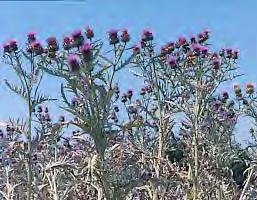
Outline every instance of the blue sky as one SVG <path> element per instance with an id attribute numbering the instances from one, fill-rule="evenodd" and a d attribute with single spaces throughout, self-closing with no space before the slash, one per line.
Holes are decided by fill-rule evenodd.
<path id="1" fill-rule="evenodd" d="M 154 34 L 157 42 L 162 43 L 175 39 L 180 35 L 190 35 L 198 32 L 205 28 L 211 29 L 212 37 L 211 41 L 215 44 L 213 48 L 226 47 L 238 48 L 240 51 L 240 60 L 241 72 L 247 75 L 238 81 L 244 83 L 248 81 L 256 82 L 257 76 L 257 0 L 199 0 L 195 1 L 189 0 L 129 0 L 125 1 L 119 0 L 97 0 L 71 1 L 59 1 L 53 2 L 49 1 L 41 2 L 0 2 L 0 41 L 1 43 L 10 38 L 15 38 L 19 41 L 25 41 L 26 33 L 30 31 L 36 31 L 42 40 L 49 36 L 55 35 L 59 38 L 77 28 L 82 28 L 88 25 L 92 26 L 96 33 L 96 37 L 106 37 L 106 31 L 111 28 L 122 28 L 127 27 L 133 36 L 135 42 L 140 36 L 141 31 L 145 28 L 150 28 Z M 16 117 L 25 113 L 24 106 L 19 98 L 10 93 L 4 85 L 2 80 L 6 78 L 16 81 L 15 80 L 11 70 L 1 64 L 0 69 L 0 119 L 7 119 L 10 115 Z M 58 80 L 51 79 L 43 89 L 53 96 L 57 96 L 56 92 L 60 85 Z M 118 77 L 129 87 L 133 86 L 132 81 L 125 74 Z M 233 84 L 228 84 L 224 87 L 230 91 Z M 245 131 L 240 131 L 239 135 L 244 135 Z"/>

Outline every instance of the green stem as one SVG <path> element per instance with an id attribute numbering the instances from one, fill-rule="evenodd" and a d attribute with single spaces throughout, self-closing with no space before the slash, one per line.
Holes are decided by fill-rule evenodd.
<path id="1" fill-rule="evenodd" d="M 29 200 L 31 199 L 32 181 L 32 174 L 31 161 L 32 145 L 31 135 L 32 115 L 32 108 L 30 100 L 30 95 L 27 96 L 29 96 L 28 103 L 28 114 L 29 112 L 28 121 L 28 131 L 27 135 L 28 145 L 27 164 L 28 166 L 27 177 L 28 181 L 27 186 L 27 200 Z"/>

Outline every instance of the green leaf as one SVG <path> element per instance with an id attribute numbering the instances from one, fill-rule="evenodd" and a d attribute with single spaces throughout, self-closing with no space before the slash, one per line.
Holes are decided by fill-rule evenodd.
<path id="1" fill-rule="evenodd" d="M 5 79 L 5 81 L 4 79 L 6 85 L 10 90 L 14 92 L 20 96 L 24 99 L 26 100 L 28 99 L 28 95 L 24 87 L 22 86 L 18 86 L 11 84 Z"/>

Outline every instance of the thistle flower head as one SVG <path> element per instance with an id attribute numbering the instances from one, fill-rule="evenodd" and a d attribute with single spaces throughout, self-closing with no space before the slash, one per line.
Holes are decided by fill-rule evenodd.
<path id="1" fill-rule="evenodd" d="M 247 83 L 246 86 L 246 93 L 249 94 L 253 94 L 254 92 L 254 90 L 255 88 L 253 83 Z"/>
<path id="2" fill-rule="evenodd" d="M 220 108 L 219 107 L 221 106 L 221 104 L 220 100 L 214 100 L 212 103 L 212 105 L 216 110 Z"/>
<path id="3" fill-rule="evenodd" d="M 202 45 L 198 43 L 194 43 L 193 45 L 192 43 L 192 49 L 197 52 L 200 52 L 202 47 Z"/>
<path id="4" fill-rule="evenodd" d="M 224 56 L 225 54 L 225 49 L 223 47 L 219 52 L 220 57 L 221 56 Z"/>
<path id="5" fill-rule="evenodd" d="M 228 58 L 232 58 L 233 53 L 232 55 L 232 49 L 231 48 L 227 48 L 226 51 L 226 57 Z"/>
<path id="6" fill-rule="evenodd" d="M 238 97 L 241 97 L 241 89 L 239 85 L 238 84 L 234 84 L 233 88 L 234 88 L 235 95 Z"/>
<path id="7" fill-rule="evenodd" d="M 216 57 L 214 57 L 212 61 L 214 69 L 216 70 L 220 69 L 219 68 L 220 63 L 219 65 L 219 59 Z"/>
<path id="8" fill-rule="evenodd" d="M 138 44 L 134 44 L 136 45 L 133 45 L 132 49 L 133 51 L 134 56 L 135 55 L 140 53 L 140 48 Z"/>
<path id="9" fill-rule="evenodd" d="M 222 94 L 222 99 L 226 99 L 225 100 L 229 98 L 229 95 L 227 91 L 226 91 L 222 92 L 221 96 Z"/>
<path id="10" fill-rule="evenodd" d="M 121 41 L 125 43 L 125 42 L 129 42 L 130 38 L 130 36 L 127 29 L 123 29 L 122 32 L 121 37 Z"/>
<path id="11" fill-rule="evenodd" d="M 10 39 L 12 40 L 8 40 L 10 41 L 8 42 L 10 46 L 10 50 L 13 51 L 17 51 L 18 49 L 17 41 L 14 39 Z"/>
<path id="12" fill-rule="evenodd" d="M 82 36 L 82 33 L 81 29 L 78 29 L 74 30 L 71 34 L 72 38 L 75 39 L 81 36 Z"/>
<path id="13" fill-rule="evenodd" d="M 111 44 L 115 44 L 119 42 L 118 34 L 118 30 L 114 29 L 112 29 L 108 31 L 108 35 L 109 43 Z"/>
<path id="14" fill-rule="evenodd" d="M 64 36 L 63 41 L 64 44 L 70 44 L 71 43 L 71 39 L 70 36 Z"/>
<path id="15" fill-rule="evenodd" d="M 81 48 L 81 51 L 85 53 L 90 51 L 91 49 L 91 44 L 87 42 L 84 42 Z"/>
<path id="16" fill-rule="evenodd" d="M 87 42 L 84 42 L 81 48 L 81 50 L 83 57 L 86 62 L 90 62 L 88 61 L 92 60 L 93 56 L 93 54 L 91 50 L 91 44 Z"/>
<path id="17" fill-rule="evenodd" d="M 42 106 L 38 106 L 37 108 L 37 112 L 40 113 L 43 111 Z"/>
<path id="18" fill-rule="evenodd" d="M 172 67 L 173 69 L 176 65 L 176 57 L 174 56 L 169 56 L 167 59 L 167 61 L 168 65 Z"/>
<path id="19" fill-rule="evenodd" d="M 199 33 L 198 35 L 198 39 L 199 43 L 202 43 L 206 41 L 209 37 L 209 31 L 210 30 L 206 29 L 205 30 Z"/>
<path id="20" fill-rule="evenodd" d="M 232 58 L 234 59 L 238 59 L 238 56 L 239 52 L 236 48 L 232 53 Z"/>
<path id="21" fill-rule="evenodd" d="M 78 47 L 81 46 L 84 40 L 84 36 L 83 38 L 81 29 L 78 29 L 74 31 L 71 33 L 71 36 L 73 40 L 73 45 L 74 47 Z"/>
<path id="22" fill-rule="evenodd" d="M 178 39 L 178 44 L 181 46 L 185 44 L 186 42 L 186 38 L 184 36 L 180 36 Z"/>
<path id="23" fill-rule="evenodd" d="M 174 42 L 168 42 L 168 43 L 163 46 L 162 46 L 161 50 L 161 54 L 167 54 L 171 53 L 174 49 Z"/>
<path id="24" fill-rule="evenodd" d="M 144 88 L 141 88 L 140 92 L 140 96 L 141 94 L 142 96 L 146 94 L 146 87 L 142 87 Z"/>
<path id="25" fill-rule="evenodd" d="M 202 46 L 200 50 L 202 54 L 206 55 L 208 52 L 208 48 L 206 46 Z"/>
<path id="26" fill-rule="evenodd" d="M 85 34 L 88 39 L 92 39 L 94 37 L 94 33 L 92 29 L 91 30 L 90 26 L 87 26 L 86 29 Z"/>
<path id="27" fill-rule="evenodd" d="M 148 29 L 144 29 L 142 35 L 142 41 L 146 42 L 149 41 L 153 40 L 153 36 L 152 32 Z"/>
<path id="28" fill-rule="evenodd" d="M 63 46 L 65 50 L 67 50 L 71 48 L 71 37 L 69 36 L 64 36 L 63 41 Z"/>
<path id="29" fill-rule="evenodd" d="M 122 103 L 126 103 L 127 101 L 127 95 L 125 94 L 124 93 L 121 97 L 121 101 Z"/>
<path id="30" fill-rule="evenodd" d="M 80 67 L 77 56 L 73 54 L 70 54 L 67 59 L 70 69 L 71 72 L 75 72 L 79 70 L 80 68 Z"/>
<path id="31" fill-rule="evenodd" d="M 47 38 L 47 43 L 49 46 L 52 45 L 57 45 L 57 42 L 56 37 L 50 36 L 52 37 Z"/>
<path id="32" fill-rule="evenodd" d="M 44 50 L 40 42 L 39 41 L 35 41 L 30 43 L 31 48 L 31 52 L 33 52 L 37 55 L 41 55 L 44 51 Z"/>
<path id="33" fill-rule="evenodd" d="M 9 42 L 5 42 L 3 45 L 4 53 L 11 53 L 10 43 Z"/>
<path id="34" fill-rule="evenodd" d="M 28 32 L 27 34 L 27 38 L 29 43 L 32 42 L 36 41 L 36 36 L 35 38 L 36 33 L 34 32 Z"/>
<path id="35" fill-rule="evenodd" d="M 203 30 L 203 35 L 206 36 L 204 37 L 209 36 L 210 32 L 208 29 L 204 29 L 206 30 Z"/>
<path id="36" fill-rule="evenodd" d="M 132 89 L 128 89 L 127 93 L 126 94 L 126 95 L 130 100 L 133 95 L 133 90 Z"/>
<path id="37" fill-rule="evenodd" d="M 115 112 L 119 112 L 119 107 L 118 106 L 114 106 L 114 110 Z"/>
<path id="38" fill-rule="evenodd" d="M 190 38 L 190 42 L 193 44 L 197 42 L 197 41 L 196 37 L 197 39 L 196 35 L 192 35 Z"/>

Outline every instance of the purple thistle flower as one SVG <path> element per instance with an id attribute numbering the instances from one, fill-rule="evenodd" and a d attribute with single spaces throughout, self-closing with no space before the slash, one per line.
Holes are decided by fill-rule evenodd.
<path id="1" fill-rule="evenodd" d="M 200 39 L 204 37 L 204 34 L 202 32 L 198 34 L 198 38 Z"/>
<path id="2" fill-rule="evenodd" d="M 127 101 L 127 95 L 125 94 L 124 93 L 121 97 L 121 101 L 122 103 L 126 103 Z"/>
<path id="3" fill-rule="evenodd" d="M 191 43 L 193 44 L 197 42 L 196 39 L 196 35 L 192 35 L 190 38 Z"/>
<path id="4" fill-rule="evenodd" d="M 57 42 L 55 37 L 51 37 L 47 38 L 47 43 L 49 46 L 52 45 L 57 45 Z"/>
<path id="5" fill-rule="evenodd" d="M 81 48 L 81 50 L 84 60 L 87 62 L 91 61 L 93 57 L 93 54 L 91 50 L 91 44 L 86 42 L 84 43 L 83 44 Z"/>
<path id="6" fill-rule="evenodd" d="M 221 56 L 224 56 L 225 54 L 225 49 L 223 47 L 219 52 L 220 57 Z"/>
<path id="7" fill-rule="evenodd" d="M 4 53 L 11 53 L 10 43 L 9 42 L 5 42 L 3 45 Z"/>
<path id="8" fill-rule="evenodd" d="M 220 105 L 221 107 L 221 102 L 218 100 L 216 100 L 212 102 L 212 105 L 216 110 L 219 109 Z"/>
<path id="9" fill-rule="evenodd" d="M 193 45 L 192 43 L 192 49 L 197 52 L 201 52 L 200 51 L 202 47 L 203 46 L 198 43 L 194 43 Z"/>
<path id="10" fill-rule="evenodd" d="M 161 54 L 167 54 L 171 53 L 174 49 L 174 42 L 168 42 L 168 43 L 164 45 L 161 49 Z"/>
<path id="11" fill-rule="evenodd" d="M 77 56 L 73 54 L 70 54 L 67 59 L 68 61 L 69 67 L 71 68 L 69 68 L 71 72 L 75 72 L 79 70 L 80 68 L 80 67 Z"/>
<path id="12" fill-rule="evenodd" d="M 130 100 L 133 95 L 133 90 L 132 89 L 128 89 L 127 93 L 126 94 L 126 95 Z"/>
<path id="13" fill-rule="evenodd" d="M 130 36 L 127 29 L 123 29 L 122 32 L 121 37 L 121 41 L 125 43 L 128 42 L 129 42 L 130 38 Z"/>
<path id="14" fill-rule="evenodd" d="M 119 112 L 119 107 L 118 106 L 114 106 L 114 110 L 115 112 Z"/>
<path id="15" fill-rule="evenodd" d="M 115 44 L 119 42 L 118 33 L 118 31 L 116 29 L 112 29 L 108 31 L 108 36 L 110 45 L 111 44 Z"/>
<path id="16" fill-rule="evenodd" d="M 17 51 L 18 50 L 17 41 L 15 39 L 10 39 L 12 40 L 9 40 L 8 44 L 9 42 L 10 46 L 11 51 Z"/>
<path id="17" fill-rule="evenodd" d="M 140 94 L 141 95 L 145 95 L 146 93 L 146 88 L 144 86 L 142 89 L 141 87 Z"/>
<path id="18" fill-rule="evenodd" d="M 235 50 L 231 53 L 233 54 L 232 57 L 234 59 L 238 59 L 238 55 L 239 51 L 237 50 Z"/>
<path id="19" fill-rule="evenodd" d="M 71 40 L 70 36 L 65 36 L 63 39 L 63 46 L 65 50 L 69 50 L 71 47 Z"/>
<path id="20" fill-rule="evenodd" d="M 80 38 L 78 37 L 82 36 L 82 32 L 81 29 L 78 29 L 74 30 L 71 34 L 72 38 L 75 39 Z"/>
<path id="21" fill-rule="evenodd" d="M 28 34 L 27 32 L 28 43 L 30 43 L 36 41 L 35 35 L 37 34 L 34 32 L 29 32 Z"/>
<path id="22" fill-rule="evenodd" d="M 42 106 L 38 106 L 37 108 L 37 112 L 40 113 L 43 111 Z"/>
<path id="23" fill-rule="evenodd" d="M 94 33 L 92 29 L 88 26 L 86 28 L 85 34 L 88 39 L 92 39 L 94 37 Z"/>
<path id="24" fill-rule="evenodd" d="M 226 57 L 228 58 L 232 58 L 232 49 L 231 48 L 227 48 L 226 51 L 227 56 Z"/>
<path id="25" fill-rule="evenodd" d="M 73 45 L 74 47 L 78 47 L 81 46 L 84 40 L 83 36 L 82 35 L 81 29 L 78 29 L 74 31 L 71 33 L 71 36 L 73 40 Z"/>
<path id="26" fill-rule="evenodd" d="M 161 55 L 165 55 L 167 52 L 166 45 L 165 45 L 161 47 Z"/>
<path id="27" fill-rule="evenodd" d="M 33 41 L 35 42 L 31 42 L 30 47 L 31 45 L 31 51 L 35 53 L 37 55 L 41 55 L 44 51 L 44 50 L 40 42 L 38 41 Z"/>
<path id="28" fill-rule="evenodd" d="M 181 46 L 185 44 L 186 42 L 186 38 L 184 36 L 180 36 L 178 39 L 178 44 Z"/>
<path id="29" fill-rule="evenodd" d="M 127 112 L 130 114 L 136 114 L 137 113 L 137 109 L 134 105 L 131 105 L 127 106 Z"/>
<path id="30" fill-rule="evenodd" d="M 193 45 L 192 43 L 192 47 L 195 52 L 199 54 L 198 55 L 201 53 L 204 57 L 208 52 L 208 48 L 198 43 L 194 43 Z"/>
<path id="31" fill-rule="evenodd" d="M 227 54 L 231 54 L 232 53 L 232 49 L 231 48 L 227 48 L 226 51 Z"/>
<path id="32" fill-rule="evenodd" d="M 132 47 L 133 51 L 134 56 L 135 55 L 140 53 L 140 48 L 138 44 L 136 44 Z"/>
<path id="33" fill-rule="evenodd" d="M 209 37 L 209 32 L 207 29 L 198 34 L 198 37 L 199 43 L 202 43 L 206 41 Z"/>
<path id="34" fill-rule="evenodd" d="M 167 58 L 167 62 L 170 67 L 174 68 L 176 65 L 176 57 L 174 56 L 170 56 Z"/>
<path id="35" fill-rule="evenodd" d="M 213 60 L 213 65 L 215 70 L 218 70 L 219 68 L 219 59 L 216 57 L 214 57 Z"/>
<path id="36" fill-rule="evenodd" d="M 200 50 L 203 55 L 206 55 L 208 52 L 208 48 L 204 46 L 203 47 L 202 45 Z"/>
<path id="37" fill-rule="evenodd" d="M 86 42 L 84 43 L 83 44 L 81 48 L 81 51 L 82 53 L 86 53 L 90 52 L 91 48 L 91 44 Z"/>
<path id="38" fill-rule="evenodd" d="M 209 36 L 210 31 L 207 29 L 206 28 L 203 32 L 204 36 L 207 37 Z"/>
<path id="39" fill-rule="evenodd" d="M 222 92 L 222 98 L 225 99 L 225 100 L 229 98 L 229 95 L 227 91 L 223 91 L 225 92 Z"/>
<path id="40" fill-rule="evenodd" d="M 54 37 L 50 37 L 47 39 L 47 43 L 48 45 L 49 51 L 54 52 L 58 50 L 59 49 L 56 38 Z"/>
<path id="41" fill-rule="evenodd" d="M 145 42 L 153 40 L 153 35 L 151 31 L 147 29 L 146 28 L 143 32 L 142 37 L 142 41 Z"/>

